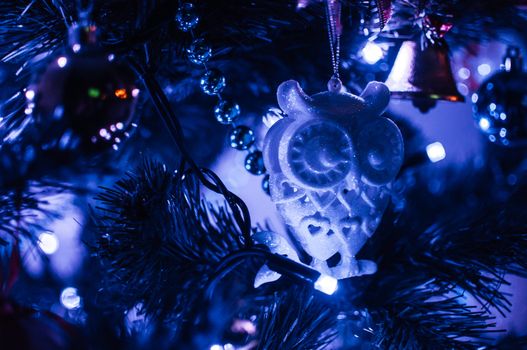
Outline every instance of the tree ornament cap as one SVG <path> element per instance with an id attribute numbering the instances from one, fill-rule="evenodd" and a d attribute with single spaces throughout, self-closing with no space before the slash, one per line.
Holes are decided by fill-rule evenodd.
<path id="1" fill-rule="evenodd" d="M 68 44 L 71 50 L 75 53 L 88 49 L 97 47 L 98 34 L 98 30 L 97 26 L 93 24 L 86 21 L 81 21 L 80 23 L 75 23 L 69 28 L 68 39 Z"/>
<path id="2" fill-rule="evenodd" d="M 341 92 L 343 88 L 341 80 L 338 77 L 334 76 L 328 81 L 328 91 L 332 92 L 337 93 Z"/>

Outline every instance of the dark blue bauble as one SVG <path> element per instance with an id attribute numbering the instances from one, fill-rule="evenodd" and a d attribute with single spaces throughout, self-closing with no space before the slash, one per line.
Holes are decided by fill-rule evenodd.
<path id="1" fill-rule="evenodd" d="M 230 100 L 222 100 L 215 106 L 214 113 L 217 121 L 223 124 L 227 125 L 232 123 L 240 114 L 240 108 L 238 104 Z"/>
<path id="2" fill-rule="evenodd" d="M 42 141 L 43 147 L 69 152 L 80 150 L 86 154 L 97 154 L 107 149 L 117 150 L 135 127 L 134 111 L 139 92 L 135 84 L 135 76 L 129 67 L 121 62 L 113 61 L 112 56 L 100 51 L 86 49 L 78 52 L 64 54 L 51 61 L 48 67 L 36 84 L 29 87 L 26 91 L 28 111 L 32 113 L 40 131 L 49 137 L 49 141 Z"/>
<path id="3" fill-rule="evenodd" d="M 254 151 L 247 156 L 245 160 L 245 168 L 251 173 L 255 175 L 262 175 L 266 170 L 264 164 L 263 156 L 261 151 Z"/>
<path id="4" fill-rule="evenodd" d="M 178 27 L 181 31 L 187 32 L 195 28 L 199 22 L 199 17 L 196 12 L 194 4 L 187 2 L 183 2 L 180 6 L 177 11 L 175 19 Z"/>
<path id="5" fill-rule="evenodd" d="M 211 95 L 215 95 L 220 93 L 224 88 L 226 84 L 225 78 L 219 70 L 215 69 L 210 69 L 201 77 L 200 81 L 200 85 L 204 93 Z"/>
<path id="6" fill-rule="evenodd" d="M 472 96 L 474 117 L 479 128 L 488 138 L 492 142 L 505 146 L 518 146 L 527 145 L 527 74 L 521 70 L 521 60 L 515 65 L 513 65 L 512 70 L 507 70 L 507 64 L 505 64 L 506 69 L 495 74 L 481 85 L 478 91 Z"/>
<path id="7" fill-rule="evenodd" d="M 263 179 L 262 182 L 262 188 L 266 194 L 267 193 L 269 196 L 270 192 L 269 183 L 270 179 L 270 175 L 268 174 L 266 174 Z"/>
<path id="8" fill-rule="evenodd" d="M 203 64 L 207 62 L 210 58 L 212 54 L 212 48 L 207 44 L 203 38 L 198 38 L 193 41 L 187 50 L 188 57 L 191 62 L 195 64 Z"/>
<path id="9" fill-rule="evenodd" d="M 230 146 L 238 150 L 246 150 L 254 144 L 255 140 L 254 132 L 250 128 L 246 126 L 239 126 L 233 129 L 232 129 L 229 135 Z"/>

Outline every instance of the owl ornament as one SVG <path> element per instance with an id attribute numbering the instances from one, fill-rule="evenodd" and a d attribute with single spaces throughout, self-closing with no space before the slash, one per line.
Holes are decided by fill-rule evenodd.
<path id="1" fill-rule="evenodd" d="M 286 115 L 272 126 L 265 137 L 263 150 L 265 163 L 270 175 L 270 195 L 300 246 L 312 257 L 311 266 L 322 273 L 341 279 L 375 273 L 376 265 L 373 261 L 356 259 L 357 254 L 378 226 L 389 200 L 389 189 L 403 162 L 403 141 L 399 129 L 391 120 L 380 116 L 389 103 L 390 93 L 384 83 L 370 82 L 360 96 L 347 93 L 338 79 L 332 78 L 328 84 L 328 91 L 309 96 L 304 93 L 298 82 L 292 80 L 281 83 L 277 92 L 278 104 Z"/>

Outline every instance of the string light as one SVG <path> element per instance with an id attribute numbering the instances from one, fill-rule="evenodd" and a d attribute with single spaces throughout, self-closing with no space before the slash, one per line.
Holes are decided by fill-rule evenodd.
<path id="1" fill-rule="evenodd" d="M 461 79 L 465 80 L 469 78 L 470 78 L 471 73 L 469 69 L 465 67 L 463 67 L 458 70 L 458 77 Z"/>
<path id="2" fill-rule="evenodd" d="M 50 255 L 54 254 L 57 250 L 59 246 L 59 243 L 57 238 L 54 234 L 50 233 L 41 233 L 38 238 L 38 244 L 40 248 L 45 254 Z"/>
<path id="3" fill-rule="evenodd" d="M 35 95 L 35 91 L 30 89 L 25 92 L 25 96 L 27 100 L 32 101 L 34 99 Z"/>
<path id="4" fill-rule="evenodd" d="M 384 55 L 382 48 L 378 45 L 372 42 L 368 42 L 361 51 L 361 53 L 363 60 L 369 64 L 374 64 L 378 62 Z"/>
<path id="5" fill-rule="evenodd" d="M 426 146 L 426 152 L 431 162 L 434 163 L 438 162 L 442 160 L 446 157 L 446 152 L 443 146 L 440 142 L 435 142 Z"/>
<path id="6" fill-rule="evenodd" d="M 315 289 L 324 293 L 328 295 L 333 295 L 336 291 L 338 288 L 338 280 L 335 278 L 331 276 L 322 274 L 319 278 L 315 281 L 314 286 Z"/>
<path id="7" fill-rule="evenodd" d="M 70 310 L 74 309 L 79 308 L 81 303 L 81 299 L 76 288 L 72 287 L 66 287 L 62 292 L 60 298 L 61 303 L 65 308 Z"/>
<path id="8" fill-rule="evenodd" d="M 67 64 L 68 63 L 68 59 L 66 57 L 62 56 L 57 59 L 57 64 L 60 68 L 64 68 Z"/>
<path id="9" fill-rule="evenodd" d="M 482 76 L 486 76 L 491 73 L 491 68 L 489 64 L 483 63 L 485 64 L 480 64 L 477 68 L 478 73 Z"/>
<path id="10" fill-rule="evenodd" d="M 489 129 L 490 125 L 490 124 L 489 120 L 485 118 L 481 118 L 479 121 L 479 128 L 480 126 L 481 130 L 486 131 Z"/>
<path id="11" fill-rule="evenodd" d="M 331 276 L 322 274 L 309 266 L 299 262 L 297 262 L 279 254 L 269 254 L 267 257 L 267 264 L 270 269 L 284 275 L 312 284 L 315 289 L 325 294 L 330 295 L 334 294 L 338 288 L 338 280 Z"/>
<path id="12" fill-rule="evenodd" d="M 210 347 L 210 350 L 235 350 L 235 349 L 234 345 L 233 345 L 229 343 L 225 344 L 223 346 L 218 344 L 215 344 Z"/>
<path id="13" fill-rule="evenodd" d="M 115 96 L 120 99 L 124 99 L 128 98 L 128 95 L 126 89 L 122 88 L 115 90 Z"/>

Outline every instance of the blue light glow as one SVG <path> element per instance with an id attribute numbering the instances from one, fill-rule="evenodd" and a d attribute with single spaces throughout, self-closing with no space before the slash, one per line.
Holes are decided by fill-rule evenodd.
<path id="1" fill-rule="evenodd" d="M 66 57 L 62 56 L 57 59 L 57 64 L 60 68 L 64 68 L 67 64 L 68 63 L 68 59 Z"/>
<path id="2" fill-rule="evenodd" d="M 382 48 L 378 45 L 372 42 L 368 42 L 364 47 L 361 52 L 363 60 L 369 64 L 374 64 L 378 62 L 384 55 Z"/>
<path id="3" fill-rule="evenodd" d="M 443 145 L 439 142 L 435 142 L 426 146 L 426 151 L 429 158 L 432 163 L 434 163 L 438 162 L 442 160 L 446 157 L 446 152 Z"/>
<path id="4" fill-rule="evenodd" d="M 480 126 L 481 130 L 486 131 L 490 128 L 490 124 L 489 120 L 485 118 L 481 118 L 479 121 L 479 128 Z"/>
<path id="5" fill-rule="evenodd" d="M 483 63 L 485 64 L 481 64 L 477 67 L 478 73 L 482 76 L 486 76 L 491 73 L 491 68 L 489 64 Z"/>
<path id="6" fill-rule="evenodd" d="M 462 80 L 466 80 L 466 79 L 470 78 L 471 73 L 469 69 L 465 67 L 463 67 L 458 70 L 458 77 L 462 79 Z"/>
<path id="7" fill-rule="evenodd" d="M 54 234 L 50 233 L 41 233 L 38 238 L 38 244 L 40 248 L 45 254 L 50 255 L 54 254 L 57 250 L 59 246 L 59 243 L 57 238 Z"/>
<path id="8" fill-rule="evenodd" d="M 331 295 L 335 293 L 335 292 L 338 288 L 338 280 L 331 276 L 321 274 L 319 278 L 315 281 L 314 288 L 328 295 Z"/>
<path id="9" fill-rule="evenodd" d="M 60 298 L 61 304 L 67 309 L 75 309 L 79 307 L 80 307 L 81 299 L 76 288 L 72 287 L 66 287 L 62 292 Z"/>

